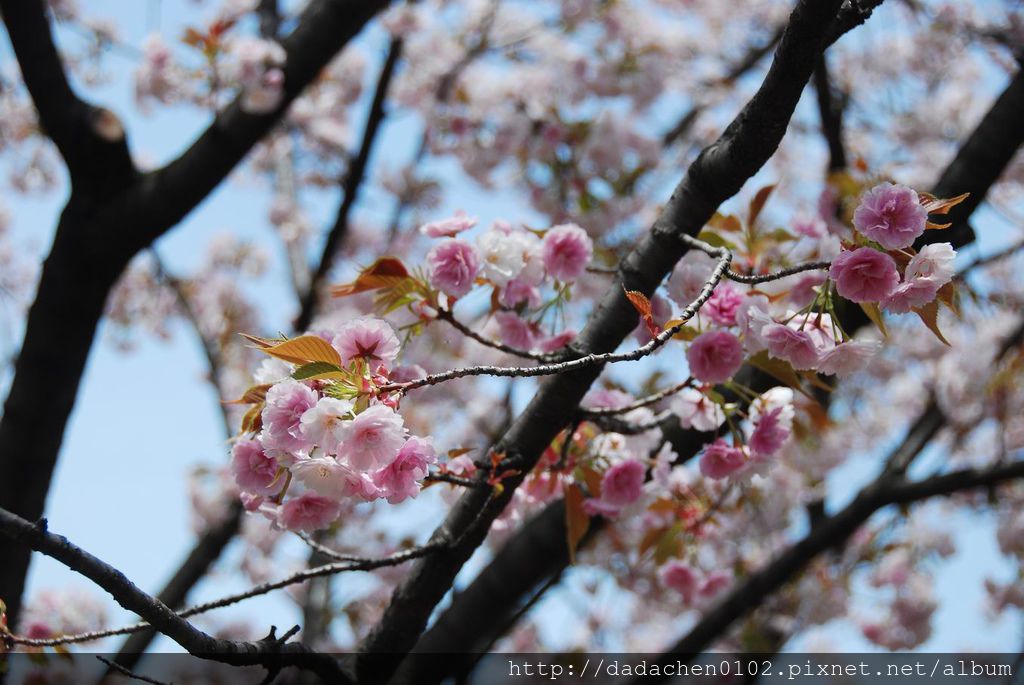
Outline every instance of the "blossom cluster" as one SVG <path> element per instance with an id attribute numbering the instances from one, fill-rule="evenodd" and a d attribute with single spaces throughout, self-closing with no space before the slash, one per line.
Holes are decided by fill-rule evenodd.
<path id="1" fill-rule="evenodd" d="M 544 336 L 536 319 L 530 317 L 529 312 L 545 305 L 542 289 L 546 283 L 553 285 L 557 299 L 566 295 L 568 286 L 582 276 L 592 257 L 594 248 L 592 240 L 584 229 L 572 223 L 551 227 L 540 236 L 535 232 L 499 221 L 471 242 L 457 236 L 475 225 L 476 220 L 461 214 L 421 226 L 421 234 L 442 240 L 431 248 L 426 258 L 430 284 L 448 298 L 449 307 L 479 284 L 492 287 L 496 300 L 502 308 L 496 315 L 502 342 L 525 351 L 537 347 L 543 351 L 551 351 L 563 346 L 575 335 L 572 331 L 564 331 L 557 335 Z"/>
<path id="2" fill-rule="evenodd" d="M 394 504 L 417 496 L 430 465 L 437 461 L 431 437 L 409 436 L 395 398 L 376 392 L 377 387 L 402 378 L 406 370 L 396 364 L 401 345 L 391 325 L 380 319 L 365 317 L 347 321 L 335 330 L 266 345 L 263 349 L 274 358 L 266 360 L 256 374 L 257 384 L 241 400 L 253 405 L 243 422 L 243 435 L 236 439 L 231 453 L 231 469 L 247 510 L 259 512 L 287 530 L 310 531 L 329 527 L 341 514 L 345 504 L 382 499 Z"/>

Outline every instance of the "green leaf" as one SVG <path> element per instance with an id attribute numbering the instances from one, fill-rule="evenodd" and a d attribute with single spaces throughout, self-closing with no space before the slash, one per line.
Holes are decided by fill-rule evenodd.
<path id="1" fill-rule="evenodd" d="M 336 379 L 342 379 L 346 378 L 344 370 L 332 363 L 322 361 L 318 361 L 302 365 L 293 372 L 292 377 L 297 380 Z"/>
<path id="2" fill-rule="evenodd" d="M 881 311 L 876 303 L 859 303 L 859 305 L 868 317 L 876 326 L 880 330 L 884 337 L 888 337 L 888 332 Z"/>
<path id="3" fill-rule="evenodd" d="M 813 397 L 805 389 L 798 374 L 789 363 L 769 356 L 768 351 L 764 350 L 746 359 L 748 364 L 770 375 L 786 385 L 809 397 Z"/>
<path id="4" fill-rule="evenodd" d="M 697 239 L 702 241 L 714 247 L 725 247 L 731 250 L 735 250 L 737 249 L 735 244 L 726 240 L 715 232 L 705 229 L 698 234 Z"/>

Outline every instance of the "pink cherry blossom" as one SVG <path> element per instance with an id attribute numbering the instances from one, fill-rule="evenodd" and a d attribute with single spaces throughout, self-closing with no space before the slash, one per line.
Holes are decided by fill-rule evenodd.
<path id="1" fill-rule="evenodd" d="M 718 428 L 725 420 L 725 414 L 721 407 L 696 388 L 687 387 L 678 393 L 671 402 L 671 410 L 678 416 L 681 426 L 704 432 L 709 432 Z"/>
<path id="2" fill-rule="evenodd" d="M 737 323 L 736 315 L 746 299 L 743 293 L 728 283 L 722 283 L 715 290 L 712 296 L 701 310 L 701 314 L 705 314 L 715 323 L 722 326 L 731 326 Z"/>
<path id="3" fill-rule="evenodd" d="M 732 582 L 732 577 L 729 573 L 721 571 L 713 571 L 707 575 L 699 589 L 700 596 L 707 598 L 712 598 L 716 596 L 728 587 Z"/>
<path id="4" fill-rule="evenodd" d="M 379 490 L 382 497 L 386 497 L 389 503 L 396 504 L 418 495 L 420 488 L 420 482 L 428 474 L 428 466 L 436 462 L 436 454 L 431 440 L 413 436 L 409 438 L 399 451 L 397 458 L 388 466 L 376 472 L 373 476 L 373 481 Z"/>
<path id="5" fill-rule="evenodd" d="M 287 530 L 302 532 L 311 532 L 327 528 L 340 516 L 340 506 L 336 500 L 310 492 L 287 500 L 281 508 L 278 515 L 278 523 Z"/>
<path id="6" fill-rule="evenodd" d="M 475 226 L 478 221 L 476 217 L 469 217 L 462 211 L 456 212 L 454 216 L 448 218 L 426 223 L 419 228 L 421 234 L 431 237 L 451 237 L 456 235 Z"/>
<path id="7" fill-rule="evenodd" d="M 835 282 L 837 291 L 841 296 L 853 302 L 878 302 L 889 296 L 899 283 L 899 274 L 892 258 L 885 254 L 869 247 L 863 247 L 855 250 L 843 252 L 833 260 L 829 273 L 831 279 Z"/>
<path id="8" fill-rule="evenodd" d="M 397 358 L 400 348 L 400 343 L 391 326 L 381 319 L 372 317 L 360 317 L 343 324 L 332 341 L 333 346 L 337 349 L 345 365 L 359 358 L 372 362 L 383 363 L 388 366 Z"/>
<path id="9" fill-rule="evenodd" d="M 809 332 L 798 330 L 790 326 L 773 322 L 765 326 L 762 330 L 762 335 L 768 347 L 768 352 L 771 357 L 789 362 L 796 369 L 815 369 L 819 361 L 819 352 L 814 340 Z"/>
<path id="10" fill-rule="evenodd" d="M 329 455 L 299 460 L 289 468 L 296 480 L 319 495 L 335 500 L 340 500 L 347 497 L 368 500 L 377 499 L 378 490 L 368 475 L 348 468 Z"/>
<path id="11" fill-rule="evenodd" d="M 619 506 L 625 506 L 634 502 L 641 496 L 644 479 L 645 469 L 644 465 L 635 459 L 628 459 L 614 465 L 607 470 L 602 478 L 601 493 L 601 498 L 608 503 Z"/>
<path id="12" fill-rule="evenodd" d="M 593 242 L 584 229 L 574 224 L 557 225 L 548 230 L 544 236 L 542 246 L 542 257 L 545 268 L 550 275 L 564 282 L 572 282 L 583 273 L 592 256 L 593 250 Z"/>
<path id="13" fill-rule="evenodd" d="M 716 260 L 705 253 L 698 250 L 690 250 L 683 257 L 676 266 L 667 284 L 667 291 L 670 298 L 683 308 L 694 301 L 709 278 L 716 264 Z"/>
<path id="14" fill-rule="evenodd" d="M 344 425 L 338 457 L 345 461 L 353 468 L 360 471 L 374 470 L 386 467 L 393 462 L 405 441 L 405 431 L 402 416 L 384 405 L 373 405 Z"/>
<path id="15" fill-rule="evenodd" d="M 601 495 L 599 499 L 589 499 L 584 502 L 584 509 L 588 514 L 605 516 L 611 518 L 617 517 L 625 507 L 639 499 L 642 493 L 645 473 L 645 468 L 642 463 L 634 459 L 627 459 L 617 463 L 608 469 L 602 477 L 601 488 Z"/>
<path id="16" fill-rule="evenodd" d="M 934 300 L 938 294 L 939 284 L 930 278 L 916 278 L 899 284 L 886 298 L 881 301 L 881 306 L 888 311 L 897 314 L 910 312 L 914 309 L 928 304 Z"/>
<path id="17" fill-rule="evenodd" d="M 882 345 L 876 341 L 849 341 L 837 345 L 821 355 L 817 369 L 821 373 L 845 377 L 863 370 Z"/>
<path id="18" fill-rule="evenodd" d="M 315 406 L 318 398 L 316 392 L 303 383 L 289 378 L 274 385 L 267 391 L 265 407 L 262 412 L 263 431 L 261 435 L 262 442 L 267 448 L 285 451 L 300 451 L 308 449 L 310 445 L 309 441 L 301 432 L 301 417 L 309 409 Z"/>
<path id="19" fill-rule="evenodd" d="M 775 408 L 759 416 L 748 442 L 754 459 L 764 459 L 772 456 L 783 446 L 790 436 L 790 428 L 779 419 L 784 409 L 780 408 Z"/>
<path id="20" fill-rule="evenodd" d="M 927 278 L 933 280 L 940 286 L 944 285 L 951 280 L 955 273 L 953 264 L 957 254 L 949 242 L 929 244 L 923 247 L 910 261 L 905 270 L 904 279 L 909 280 L 921 278 Z"/>
<path id="21" fill-rule="evenodd" d="M 266 495 L 273 494 L 280 489 L 281 483 L 275 483 L 279 468 L 278 463 L 264 451 L 263 445 L 256 439 L 242 438 L 234 443 L 231 453 L 231 472 L 236 482 L 241 489 L 255 494 Z"/>
<path id="22" fill-rule="evenodd" d="M 480 270 L 479 256 L 474 245 L 459 239 L 449 238 L 432 248 L 426 257 L 430 281 L 433 286 L 453 298 L 463 297 L 472 289 L 476 277 Z"/>
<path id="23" fill-rule="evenodd" d="M 499 298 L 500 303 L 507 307 L 513 308 L 525 302 L 527 306 L 533 308 L 541 305 L 541 293 L 538 287 L 517 278 L 509 282 L 501 291 Z"/>
<path id="24" fill-rule="evenodd" d="M 730 379 L 742 364 L 744 355 L 742 346 L 737 337 L 728 332 L 720 330 L 704 332 L 692 341 L 686 353 L 691 373 L 695 378 L 708 383 L 721 383 Z"/>
<path id="25" fill-rule="evenodd" d="M 905 186 L 883 183 L 874 187 L 863 194 L 853 216 L 853 223 L 857 230 L 866 237 L 877 242 L 887 249 L 899 249 L 908 247 L 924 232 L 927 219 L 927 213 L 920 203 L 917 192 Z"/>
<path id="26" fill-rule="evenodd" d="M 318 400 L 317 404 L 303 413 L 300 422 L 300 430 L 307 439 L 321 448 L 328 454 L 335 454 L 340 442 L 345 421 L 351 416 L 353 405 L 351 401 L 325 397 Z"/>
<path id="27" fill-rule="evenodd" d="M 659 579 L 662 585 L 679 593 L 685 604 L 692 604 L 699 587 L 698 575 L 690 565 L 678 560 L 670 560 L 661 567 L 658 572 Z"/>
<path id="28" fill-rule="evenodd" d="M 554 335 L 541 339 L 536 346 L 541 352 L 551 353 L 563 348 L 574 340 L 577 335 L 577 330 L 569 328 Z"/>
<path id="29" fill-rule="evenodd" d="M 534 344 L 535 334 L 530 323 L 519 317 L 515 312 L 501 311 L 494 316 L 499 328 L 500 340 L 505 344 L 521 350 L 531 350 Z"/>
<path id="30" fill-rule="evenodd" d="M 699 463 L 701 473 L 706 477 L 714 479 L 722 479 L 742 468 L 746 462 L 746 458 L 742 450 L 731 445 L 720 438 L 705 447 Z"/>

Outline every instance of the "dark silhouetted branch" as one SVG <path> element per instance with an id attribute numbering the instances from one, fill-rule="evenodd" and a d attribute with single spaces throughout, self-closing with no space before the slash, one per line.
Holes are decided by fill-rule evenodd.
<path id="1" fill-rule="evenodd" d="M 758 92 L 718 140 L 695 160 L 650 230 L 619 266 L 620 272 L 571 349 L 579 356 L 612 352 L 636 326 L 636 311 L 625 295 L 624 288 L 650 296 L 687 250 L 680 235 L 696 236 L 724 200 L 734 195 L 777 149 L 822 47 L 822 37 L 842 4 L 837 0 L 817 0 L 797 4 L 770 69 Z M 431 558 L 430 563 L 417 563 L 394 593 L 383 618 L 364 641 L 355 668 L 360 679 L 375 681 L 387 680 L 398 664 L 393 654 L 411 650 L 438 602 L 451 587 L 456 574 L 484 539 L 492 521 L 505 508 L 517 487 L 548 445 L 570 421 L 586 391 L 600 373 L 601 366 L 590 366 L 546 379 L 530 403 L 498 443 L 494 451 L 517 459 L 522 473 L 503 482 L 504 490 L 495 495 L 472 489 L 463 494 L 434 535 L 461 541 Z"/>
<path id="2" fill-rule="evenodd" d="M 403 43 L 401 38 L 396 37 L 391 40 L 386 58 L 380 72 L 368 115 L 366 124 L 358 152 L 347 168 L 342 189 L 343 197 L 334 222 L 326 237 L 320 259 L 315 268 L 307 290 L 303 296 L 295 327 L 298 332 L 308 328 L 319 305 L 325 279 L 334 263 L 334 258 L 349 228 L 352 211 L 357 201 L 360 188 L 365 177 L 367 165 L 382 122 L 386 116 L 385 105 L 388 91 L 402 53 Z"/>
<path id="3" fill-rule="evenodd" d="M 4 509 L 0 509 L 0 533 L 52 558 L 88 578 L 111 595 L 123 608 L 137 614 L 190 653 L 202 658 L 234 665 L 261 665 L 270 668 L 293 666 L 314 671 L 331 682 L 347 683 L 351 681 L 336 659 L 327 655 L 314 653 L 299 643 L 286 643 L 276 637 L 273 629 L 268 637 L 256 642 L 239 642 L 217 639 L 199 630 L 157 599 L 144 593 L 119 571 L 62 537 L 48 532 L 44 519 L 35 525 Z"/>

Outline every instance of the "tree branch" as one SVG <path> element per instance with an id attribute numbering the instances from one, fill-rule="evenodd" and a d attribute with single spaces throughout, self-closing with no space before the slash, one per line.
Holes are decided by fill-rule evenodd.
<path id="1" fill-rule="evenodd" d="M 513 553 L 506 555 L 503 548 L 468 587 L 458 595 L 421 640 L 423 651 L 457 651 L 463 643 L 446 641 L 444 635 L 449 625 L 459 625 L 467 621 L 476 627 L 479 634 L 487 634 L 495 629 L 494 616 L 506 615 L 506 601 L 511 607 L 522 601 L 534 587 L 542 586 L 550 575 L 530 575 L 532 569 L 540 574 L 551 573 L 547 568 L 522 564 L 530 548 L 510 545 L 520 536 L 543 539 L 550 545 L 565 544 L 566 529 L 563 518 L 537 516 L 526 523 L 507 544 Z M 938 196 L 958 194 L 957 187 L 971 178 L 970 164 L 986 162 L 1005 153 L 997 148 L 986 152 L 980 146 L 987 145 L 999 148 L 1009 132 L 1008 128 L 1014 110 L 1018 118 L 1024 118 L 1024 107 L 1005 92 L 993 105 L 992 110 L 1001 111 L 1000 115 L 987 114 L 971 136 L 973 151 L 970 155 L 961 153 L 942 175 L 943 182 L 933 190 Z M 662 432 L 682 462 L 696 455 L 707 440 L 707 434 L 681 428 L 676 420 L 667 420 L 662 426 Z M 495 585 L 510 588 L 509 597 L 501 602 L 489 600 L 486 588 Z M 992 259 L 1003 258 L 1021 248 L 1015 244 L 1008 250 L 992 255 Z M 989 259 L 985 258 L 967 266 L 964 271 L 988 263 Z M 993 184 L 1001 170 L 985 174 Z M 970 212 L 959 215 L 962 222 L 967 222 Z M 982 195 L 988 190 L 988 185 L 978 189 Z M 1010 85 L 1017 88 L 1019 74 Z"/>
<path id="2" fill-rule="evenodd" d="M 234 665 L 259 665 L 278 669 L 284 666 L 295 666 L 313 671 L 332 682 L 351 683 L 351 679 L 342 669 L 338 661 L 328 655 L 313 653 L 300 643 L 283 643 L 274 637 L 274 629 L 266 639 L 255 642 L 239 642 L 217 639 L 203 632 L 173 612 L 168 606 L 140 590 L 118 570 L 78 547 L 63 537 L 48 532 L 44 519 L 35 525 L 4 509 L 0 509 L 0 532 L 54 559 L 91 580 L 106 591 L 125 609 L 137 614 L 190 653 L 202 658 Z"/>
<path id="3" fill-rule="evenodd" d="M 388 91 L 402 53 L 403 41 L 399 36 L 391 39 L 386 59 L 379 75 L 359 150 L 355 158 L 350 162 L 343 185 L 343 198 L 333 225 L 327 234 L 320 259 L 309 282 L 308 289 L 302 298 L 295 326 L 296 331 L 305 331 L 309 326 L 320 302 L 324 282 L 334 262 L 335 255 L 349 228 L 351 212 L 357 202 L 359 190 L 365 177 L 366 169 L 380 126 L 386 116 L 385 105 Z"/>
<path id="4" fill-rule="evenodd" d="M 801 1 L 794 11 L 772 65 L 759 91 L 722 135 L 720 139 L 697 158 L 652 227 L 620 265 L 619 274 L 572 348 L 579 355 L 606 353 L 616 348 L 635 326 L 636 311 L 625 296 L 623 287 L 650 296 L 686 250 L 680 235 L 696 235 L 724 200 L 732 196 L 767 160 L 779 144 L 820 51 L 823 34 L 841 6 L 839 0 Z M 525 476 L 536 463 L 540 455 L 571 418 L 589 387 L 601 371 L 598 365 L 548 378 L 494 450 L 518 458 L 522 473 L 503 482 L 504 490 L 494 497 L 477 490 L 468 490 L 458 501 L 435 535 L 465 538 L 461 543 L 441 552 L 427 564 L 418 562 L 395 592 L 383 618 L 362 644 L 356 670 L 360 679 L 385 680 L 397 666 L 394 653 L 406 652 L 415 644 L 435 606 L 451 586 L 457 572 L 483 540 L 494 518 L 503 510 Z"/>
<path id="5" fill-rule="evenodd" d="M 133 230 L 129 238 L 134 249 L 144 247 L 175 225 L 208 195 L 281 118 L 288 107 L 315 78 L 344 45 L 357 34 L 374 15 L 389 4 L 389 0 L 312 0 L 299 18 L 297 26 L 281 43 L 286 53 L 284 72 L 284 95 L 276 110 L 265 114 L 248 113 L 242 108 L 240 96 L 215 117 L 213 122 L 183 154 L 161 169 L 146 174 L 125 201 L 127 215 L 149 219 Z"/>
<path id="6" fill-rule="evenodd" d="M 828 172 L 832 173 L 847 168 L 847 162 L 845 146 L 842 138 L 843 116 L 845 107 L 846 95 L 833 88 L 829 75 L 826 55 L 822 54 L 814 73 L 814 83 L 822 129 L 829 151 Z"/>
<path id="7" fill-rule="evenodd" d="M 287 55 L 283 103 L 274 112 L 257 116 L 243 111 L 238 100 L 227 108 L 183 155 L 163 169 L 140 176 L 131 163 L 120 124 L 103 110 L 95 110 L 92 124 L 100 138 L 80 137 L 80 143 L 102 140 L 107 147 L 88 147 L 82 172 L 76 172 L 78 161 L 67 159 L 73 182 L 71 197 L 63 213 L 28 316 L 24 339 L 0 423 L 0 506 L 32 521 L 41 516 L 65 429 L 107 295 L 131 257 L 178 222 L 206 197 L 278 120 L 288 105 L 387 0 L 312 0 L 293 31 L 283 42 Z M 25 58 L 39 54 L 42 65 L 60 65 L 54 53 L 42 43 L 50 39 L 40 0 L 0 0 L 9 31 Z M 17 621 L 30 555 L 27 549 L 13 548 L 0 568 L 0 594 L 7 603 L 9 620 Z M 64 120 L 51 111 L 69 103 L 60 99 L 44 106 L 58 129 Z M 35 91 L 45 91 L 49 86 L 31 65 L 25 79 L 36 79 Z"/>
<path id="8" fill-rule="evenodd" d="M 111 187 L 104 181 L 115 178 L 120 180 L 136 174 L 125 141 L 124 131 L 117 117 L 110 111 L 87 104 L 76 95 L 69 84 L 61 59 L 54 44 L 43 0 L 0 0 L 0 9 L 27 88 L 35 105 L 43 131 L 53 141 L 68 167 L 73 187 L 109 191 Z"/>

